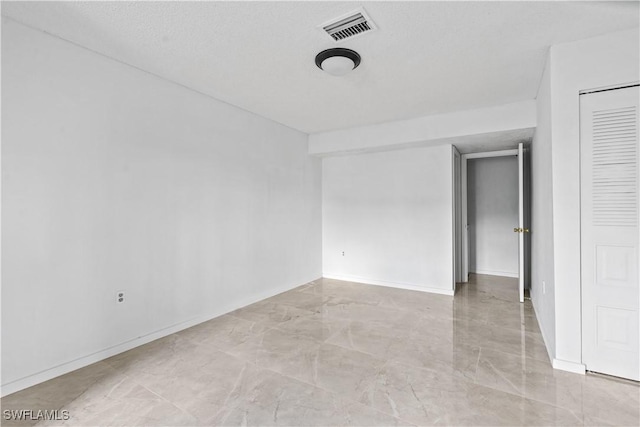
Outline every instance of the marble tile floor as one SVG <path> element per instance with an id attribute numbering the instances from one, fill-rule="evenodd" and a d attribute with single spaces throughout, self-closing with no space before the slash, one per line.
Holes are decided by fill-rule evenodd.
<path id="1" fill-rule="evenodd" d="M 640 385 L 597 375 L 580 375 L 552 370 L 530 301 L 518 304 L 516 280 L 492 276 L 473 276 L 471 282 L 460 286 L 454 297 L 325 279 L 324 278 L 1 399 L 2 409 L 67 409 L 71 417 L 68 421 L 42 422 L 37 425 L 106 426 L 282 425 L 289 426 L 498 425 L 640 425 Z M 1 425 L 29 425 L 34 423 L 5 421 Z"/>

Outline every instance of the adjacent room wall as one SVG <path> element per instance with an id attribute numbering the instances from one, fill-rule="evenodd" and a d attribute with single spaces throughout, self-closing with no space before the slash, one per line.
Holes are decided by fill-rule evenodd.
<path id="1" fill-rule="evenodd" d="M 538 123 L 531 146 L 531 167 L 532 171 L 531 188 L 531 209 L 532 213 L 531 234 L 531 285 L 530 292 L 531 298 L 545 343 L 551 359 L 555 358 L 555 294 L 554 277 L 553 190 L 552 174 L 548 172 L 552 169 L 551 128 L 551 62 L 547 60 L 537 98 L 537 117 Z"/>
<path id="2" fill-rule="evenodd" d="M 418 148 L 386 152 L 323 158 L 323 276 L 451 294 L 453 294 L 452 151 L 450 144 L 437 147 Z"/>
<path id="3" fill-rule="evenodd" d="M 2 247 L 2 390 L 6 394 L 317 278 L 321 275 L 321 160 L 307 156 L 307 135 L 3 18 L 2 33 Z M 117 290 L 125 290 L 125 304 L 115 304 Z"/>
<path id="4" fill-rule="evenodd" d="M 583 371 L 584 367 L 581 363 L 582 344 L 581 340 L 580 223 L 580 172 L 579 91 L 640 82 L 640 34 L 637 28 L 599 37 L 553 46 L 550 53 L 551 81 L 551 137 L 553 189 L 553 218 L 555 305 L 555 353 L 554 366 L 564 369 Z"/>
<path id="5" fill-rule="evenodd" d="M 513 228 L 518 226 L 518 167 L 517 158 L 513 156 L 488 158 L 472 159 L 467 160 L 467 174 L 469 241 L 469 271 L 474 273 L 513 277 L 518 277 L 518 234 L 513 232 Z"/>

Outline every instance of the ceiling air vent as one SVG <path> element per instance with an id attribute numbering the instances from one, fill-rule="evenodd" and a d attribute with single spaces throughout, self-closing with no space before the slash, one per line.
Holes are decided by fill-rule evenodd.
<path id="1" fill-rule="evenodd" d="M 361 8 L 357 10 L 341 16 L 321 25 L 320 28 L 328 34 L 334 41 L 339 42 L 371 31 L 376 29 L 375 25 L 366 13 L 364 9 Z"/>

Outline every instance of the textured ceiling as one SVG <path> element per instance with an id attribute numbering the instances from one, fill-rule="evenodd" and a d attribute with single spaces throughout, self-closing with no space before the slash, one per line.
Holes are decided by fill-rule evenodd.
<path id="1" fill-rule="evenodd" d="M 546 51 L 550 45 L 639 26 L 638 2 L 246 2 L 2 2 L 2 13 L 8 17 L 216 98 L 308 133 L 410 118 L 424 115 L 489 106 L 535 98 L 544 65 Z M 360 67 L 345 77 L 333 77 L 319 70 L 313 62 L 318 51 L 337 45 L 316 26 L 363 5 L 379 29 L 375 32 L 338 44 L 358 51 L 363 58 Z"/>

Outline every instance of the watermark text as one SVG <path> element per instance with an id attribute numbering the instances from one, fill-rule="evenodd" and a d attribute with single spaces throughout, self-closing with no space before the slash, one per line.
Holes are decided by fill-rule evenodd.
<path id="1" fill-rule="evenodd" d="M 7 409 L 2 411 L 4 420 L 23 421 L 61 421 L 70 419 L 70 414 L 68 410 L 42 410 L 20 409 Z"/>

